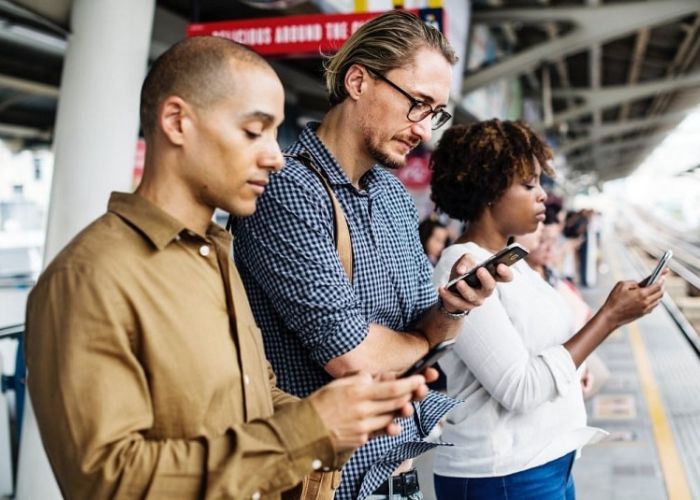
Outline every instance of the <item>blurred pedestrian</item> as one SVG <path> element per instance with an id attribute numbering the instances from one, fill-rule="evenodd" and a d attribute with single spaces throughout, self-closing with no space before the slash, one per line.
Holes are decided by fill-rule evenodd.
<path id="1" fill-rule="evenodd" d="M 449 235 L 447 226 L 434 218 L 430 217 L 423 220 L 419 225 L 419 237 L 425 253 L 429 261 L 433 266 L 437 263 L 444 248 L 449 245 Z"/>

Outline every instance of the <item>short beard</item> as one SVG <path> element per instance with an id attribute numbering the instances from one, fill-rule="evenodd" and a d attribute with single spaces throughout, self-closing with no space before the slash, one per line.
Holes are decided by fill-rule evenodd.
<path id="1" fill-rule="evenodd" d="M 405 157 L 401 160 L 397 161 L 381 150 L 380 145 L 374 140 L 369 129 L 365 128 L 363 131 L 364 141 L 365 148 L 374 161 L 388 169 L 397 170 L 401 168 L 405 165 L 406 161 Z"/>

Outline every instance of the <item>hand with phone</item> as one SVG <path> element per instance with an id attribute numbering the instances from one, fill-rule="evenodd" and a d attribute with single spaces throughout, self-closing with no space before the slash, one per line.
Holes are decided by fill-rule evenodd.
<path id="1" fill-rule="evenodd" d="M 607 336 L 616 329 L 649 313 L 659 304 L 662 299 L 664 291 L 663 286 L 668 269 L 664 267 L 670 257 L 669 255 L 659 263 L 649 277 L 639 283 L 631 280 L 618 282 L 611 291 L 602 307 L 586 324 L 583 328 L 567 341 L 564 346 L 569 352 L 575 365 L 579 366 Z"/>
<path id="2" fill-rule="evenodd" d="M 393 420 L 397 417 L 408 417 L 414 412 L 410 401 L 423 399 L 429 393 L 423 376 L 415 376 L 398 379 L 394 376 L 384 376 L 374 377 L 367 373 L 358 373 L 353 375 L 336 379 L 312 393 L 307 398 L 331 433 L 331 443 L 336 452 L 348 452 L 364 444 L 373 436 L 384 434 L 395 436 L 401 432 L 401 425 Z"/>
<path id="3" fill-rule="evenodd" d="M 639 283 L 640 287 L 644 287 L 655 284 L 661 276 L 664 269 L 667 265 L 673 255 L 673 253 L 670 249 L 665 251 L 650 274 Z"/>
<path id="4" fill-rule="evenodd" d="M 450 312 L 470 310 L 480 305 L 494 290 L 497 282 L 507 282 L 512 280 L 512 273 L 508 267 L 526 256 L 528 252 L 519 244 L 513 243 L 484 261 L 477 264 L 468 253 L 461 257 L 453 267 L 449 282 L 439 289 L 440 297 L 446 310 Z"/>
<path id="5" fill-rule="evenodd" d="M 619 282 L 613 289 L 601 309 L 617 327 L 621 326 L 635 320 L 654 309 L 662 299 L 664 291 L 663 286 L 668 269 L 666 269 L 666 265 L 672 256 L 672 252 L 668 249 L 659 260 L 649 276 L 638 283 L 631 281 Z"/>
<path id="6" fill-rule="evenodd" d="M 439 343 L 431 349 L 422 357 L 418 360 L 409 368 L 398 376 L 398 378 L 403 378 L 422 373 L 433 365 L 443 356 L 449 352 L 455 343 L 454 338 L 449 340 L 446 340 Z M 432 380 L 426 380 L 429 382 Z"/>
<path id="7" fill-rule="evenodd" d="M 528 255 L 528 251 L 523 247 L 517 243 L 513 243 L 471 269 L 462 275 L 450 280 L 445 287 L 451 290 L 455 290 L 456 284 L 463 280 L 472 288 L 477 289 L 483 287 L 476 273 L 477 269 L 485 268 L 491 276 L 496 278 L 497 274 L 496 268 L 501 264 L 509 266 Z"/>

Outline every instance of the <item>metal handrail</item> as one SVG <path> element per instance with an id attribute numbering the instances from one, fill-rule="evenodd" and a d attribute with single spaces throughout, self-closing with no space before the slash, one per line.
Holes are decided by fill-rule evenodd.
<path id="1" fill-rule="evenodd" d="M 12 339 L 16 339 L 20 337 L 20 336 L 24 334 L 25 326 L 24 324 L 17 324 L 0 328 L 0 340 Z"/>
<path id="2" fill-rule="evenodd" d="M 665 229 L 661 226 L 650 223 L 649 219 L 642 217 L 635 210 L 629 210 L 628 215 L 635 228 L 633 239 L 648 253 L 658 258 L 663 254 L 665 250 L 670 249 L 674 252 L 674 257 L 669 263 L 668 267 L 696 289 L 700 289 L 700 251 L 695 245 L 689 244 L 679 235 Z"/>
<path id="3" fill-rule="evenodd" d="M 662 303 L 672 319 L 697 355 L 700 357 L 700 337 L 694 327 L 683 314 L 669 294 L 665 293 L 662 299 Z M 642 260 L 639 253 L 627 252 L 634 261 L 634 266 L 639 269 L 642 269 Z M 641 250 L 656 256 L 656 252 L 650 251 L 649 247 L 645 247 L 643 242 L 639 241 Z M 677 272 L 676 268 L 669 266 L 675 272 Z M 680 276 L 684 279 L 686 277 Z"/>

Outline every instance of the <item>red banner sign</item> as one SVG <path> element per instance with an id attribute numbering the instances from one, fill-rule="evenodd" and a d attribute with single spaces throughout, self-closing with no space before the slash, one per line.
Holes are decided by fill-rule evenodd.
<path id="1" fill-rule="evenodd" d="M 265 56 L 283 56 L 304 55 L 317 56 L 321 53 L 335 52 L 364 23 L 382 14 L 380 11 L 371 13 L 325 14 L 263 18 L 214 22 L 209 23 L 189 24 L 187 30 L 187 37 L 210 35 L 227 38 L 246 45 Z M 408 11 L 418 15 L 426 22 L 441 30 L 444 26 L 442 9 L 417 9 Z"/>
<path id="2" fill-rule="evenodd" d="M 430 167 L 430 153 L 426 151 L 419 151 L 409 155 L 406 160 L 406 164 L 396 172 L 397 177 L 400 179 L 403 185 L 410 189 L 420 189 L 429 187 L 432 175 Z"/>

